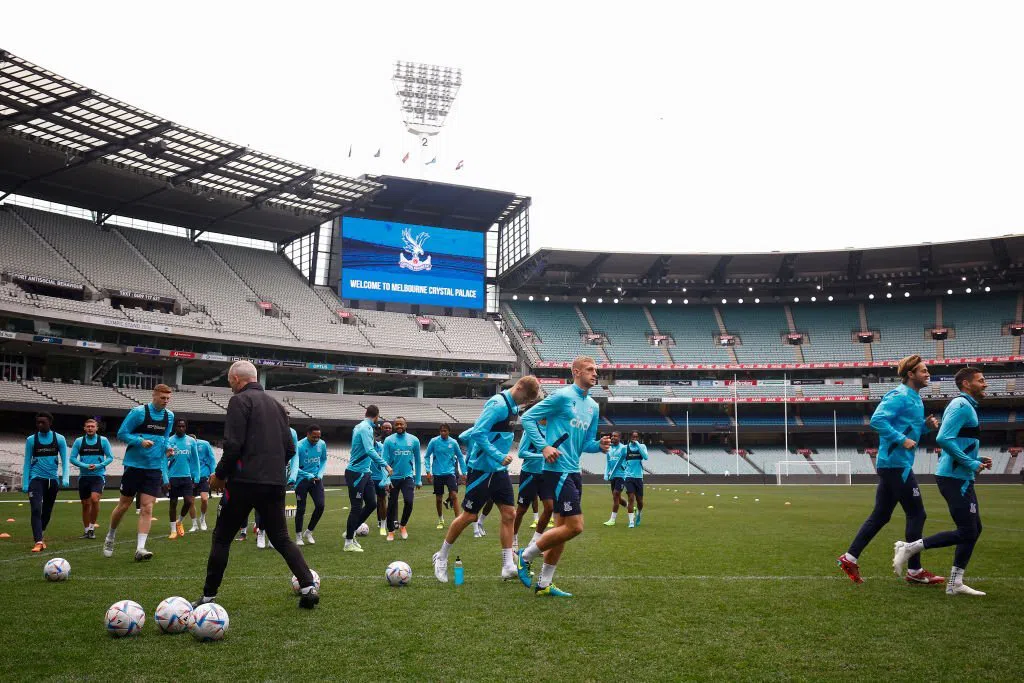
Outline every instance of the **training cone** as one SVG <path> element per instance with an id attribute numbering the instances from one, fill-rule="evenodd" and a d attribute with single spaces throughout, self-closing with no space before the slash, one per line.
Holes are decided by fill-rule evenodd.
<path id="1" fill-rule="evenodd" d="M 714 509 L 714 506 L 710 506 L 710 504 L 707 509 Z"/>
<path id="2" fill-rule="evenodd" d="M 791 502 L 787 501 L 783 504 L 786 506 L 790 506 L 791 504 Z"/>
<path id="3" fill-rule="evenodd" d="M 0 533 L 0 538 L 4 539 L 11 538 L 10 534 L 6 533 Z"/>
<path id="4" fill-rule="evenodd" d="M 6 521 L 9 523 L 14 523 L 15 521 L 15 519 L 13 518 L 8 518 Z"/>

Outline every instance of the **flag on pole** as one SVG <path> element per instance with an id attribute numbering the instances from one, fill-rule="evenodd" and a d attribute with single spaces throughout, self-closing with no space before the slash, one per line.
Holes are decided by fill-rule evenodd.
<path id="1" fill-rule="evenodd" d="M 406 163 L 408 161 L 410 154 L 408 151 L 402 158 L 402 163 Z"/>
<path id="2" fill-rule="evenodd" d="M 352 154 L 352 144 L 350 144 L 348 151 L 348 158 L 351 158 Z"/>
<path id="3" fill-rule="evenodd" d="M 455 170 L 460 170 L 463 168 L 464 164 L 464 160 L 460 160 L 457 164 Z"/>
<path id="4" fill-rule="evenodd" d="M 379 147 L 377 151 L 374 155 L 374 158 L 379 158 L 381 155 L 381 150 Z"/>
<path id="5" fill-rule="evenodd" d="M 425 163 L 425 165 L 429 165 L 436 164 L 437 160 L 437 157 L 434 157 L 429 161 Z"/>

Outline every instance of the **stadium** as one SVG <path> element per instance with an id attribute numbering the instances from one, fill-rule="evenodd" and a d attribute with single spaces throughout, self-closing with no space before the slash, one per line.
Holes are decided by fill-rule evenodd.
<path id="1" fill-rule="evenodd" d="M 835 251 L 644 253 L 535 248 L 530 231 L 531 198 L 514 192 L 390 175 L 349 177 L 280 158 L 181 125 L 71 81 L 13 53 L 0 51 L 0 397 L 0 467 L 7 538 L 0 542 L 5 606 L 0 646 L 14 654 L 72 632 L 78 641 L 55 660 L 14 663 L 0 678 L 66 678 L 118 672 L 121 660 L 146 663 L 135 679 L 179 678 L 165 664 L 184 655 L 188 672 L 263 678 L 531 678 L 553 676 L 528 655 L 569 633 L 575 645 L 562 678 L 600 680 L 628 672 L 638 678 L 821 678 L 834 674 L 881 678 L 902 656 L 927 677 L 1010 677 L 1018 664 L 1009 640 L 984 645 L 968 670 L 930 643 L 900 653 L 846 652 L 852 632 L 875 644 L 903 638 L 903 625 L 874 617 L 878 610 L 915 614 L 932 640 L 953 622 L 983 631 L 996 620 L 1019 625 L 1020 485 L 1024 469 L 1024 287 L 1024 236 Z M 233 362 L 252 361 L 264 390 L 286 408 L 299 434 L 316 423 L 327 446 L 328 510 L 317 547 L 303 550 L 323 578 L 323 604 L 300 627 L 363 643 L 334 663 L 302 664 L 306 641 L 291 632 L 286 570 L 273 553 L 237 543 L 221 597 L 232 614 L 228 638 L 188 654 L 171 638 L 145 633 L 133 649 L 104 635 L 99 619 L 107 604 L 127 597 L 150 609 L 166 595 L 197 592 L 210 540 L 203 533 L 167 543 L 159 522 L 150 540 L 158 559 L 145 565 L 103 560 L 95 540 L 79 540 L 78 508 L 57 504 L 45 553 L 31 555 L 23 462 L 37 412 L 46 411 L 69 442 L 92 417 L 116 452 L 105 481 L 101 528 L 124 470 L 115 436 L 129 410 L 148 405 L 155 386 L 172 386 L 171 410 L 220 452 Z M 598 451 L 580 457 L 590 523 L 564 581 L 575 588 L 575 604 L 509 604 L 521 595 L 493 577 L 496 532 L 457 545 L 471 576 L 458 596 L 432 581 L 429 558 L 440 538 L 424 492 L 407 546 L 370 537 L 365 558 L 340 555 L 352 431 L 373 404 L 384 418 L 404 417 L 424 444 L 446 423 L 455 435 L 472 427 L 489 399 L 531 374 L 549 394 L 573 383 L 572 361 L 582 354 L 596 361 L 600 434 L 637 432 L 647 449 L 648 513 L 643 527 L 604 529 L 607 457 Z M 887 565 L 900 511 L 862 568 L 871 581 L 853 591 L 832 561 L 871 506 L 880 444 L 870 419 L 881 398 L 901 384 L 896 363 L 915 352 L 927 363 L 932 380 L 921 392 L 927 414 L 939 415 L 960 392 L 953 377 L 964 365 L 981 368 L 989 385 L 979 414 L 980 454 L 992 461 L 977 477 L 987 524 L 971 573 L 989 593 L 985 606 L 944 603 L 942 591 L 900 585 Z M 912 471 L 925 490 L 930 531 L 952 525 L 934 485 L 941 451 L 932 433 L 917 444 Z M 399 592 L 377 579 L 392 558 L 410 562 L 417 579 Z M 68 584 L 41 583 L 38 564 L 64 556 L 76 567 Z M 472 671 L 442 660 L 453 645 L 465 659 L 493 658 L 493 669 Z M 347 606 L 358 600 L 379 605 L 365 616 L 355 623 Z M 33 612 L 15 624 L 15 596 L 32 600 Z M 451 621 L 431 621 L 437 600 L 450 600 Z M 259 652 L 284 653 L 295 662 L 260 663 Z M 58 503 L 78 504 L 76 475 Z M 487 616 L 508 608 L 516 630 Z M 666 647 L 691 655 L 689 664 L 662 655 Z M 623 648 L 630 635 L 662 643 Z M 513 459 L 508 472 L 518 484 L 523 460 Z M 383 655 L 402 642 L 405 660 Z M 288 634 L 260 630 L 272 620 Z M 153 514 L 167 518 L 162 498 Z"/>

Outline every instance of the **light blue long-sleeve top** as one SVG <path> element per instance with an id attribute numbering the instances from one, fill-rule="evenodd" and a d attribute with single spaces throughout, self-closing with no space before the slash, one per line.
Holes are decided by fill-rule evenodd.
<path id="1" fill-rule="evenodd" d="M 96 434 L 92 436 L 84 435 L 76 439 L 73 443 L 70 455 L 70 463 L 80 469 L 79 477 L 92 476 L 98 476 L 105 479 L 105 468 L 114 461 L 108 438 Z M 82 446 L 89 446 L 91 451 L 98 447 L 102 450 L 102 455 L 90 454 L 81 455 Z M 94 468 L 90 469 L 91 464 Z"/>
<path id="2" fill-rule="evenodd" d="M 574 384 L 552 393 L 528 410 L 522 417 L 524 436 L 530 440 L 539 451 L 547 445 L 556 446 L 561 455 L 553 462 L 544 462 L 544 472 L 581 473 L 580 457 L 583 452 L 600 452 L 600 442 L 596 439 L 599 419 L 599 405 L 582 389 Z M 541 433 L 538 423 L 546 418 L 547 422 L 546 435 Z"/>
<path id="3" fill-rule="evenodd" d="M 69 486 L 69 458 L 65 437 L 51 430 L 45 434 L 37 433 L 28 437 L 26 441 L 22 480 L 23 484 L 23 491 L 28 491 L 30 480 L 37 479 L 58 480 L 58 461 L 60 465 L 61 479 L 61 486 L 65 487 Z M 51 446 L 56 443 L 56 457 L 34 457 L 34 447 L 37 438 L 40 446 Z"/>
<path id="4" fill-rule="evenodd" d="M 415 477 L 415 485 L 420 487 L 422 474 L 421 444 L 418 438 L 408 433 L 400 434 L 396 432 L 387 437 L 383 443 L 383 458 L 393 470 L 391 476 L 392 480 Z"/>
<path id="5" fill-rule="evenodd" d="M 943 414 L 941 425 L 937 437 L 937 442 L 942 450 L 936 471 L 936 476 L 950 477 L 963 480 L 965 484 L 975 480 L 977 469 L 981 462 L 979 455 L 980 440 L 977 434 L 979 423 L 977 412 L 978 402 L 969 395 L 962 393 L 948 404 Z M 963 429 L 971 430 L 966 434 L 960 435 Z"/>

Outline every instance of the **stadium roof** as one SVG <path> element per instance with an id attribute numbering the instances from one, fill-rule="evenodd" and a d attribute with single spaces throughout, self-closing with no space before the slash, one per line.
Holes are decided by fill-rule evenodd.
<path id="1" fill-rule="evenodd" d="M 365 202 L 384 188 L 381 183 L 322 171 L 247 148 L 180 125 L 91 90 L 0 49 L 0 197 L 14 193 L 99 212 L 101 221 L 115 214 L 188 228 L 285 243 Z"/>
<path id="2" fill-rule="evenodd" d="M 621 287 L 636 292 L 678 294 L 683 286 L 695 293 L 742 291 L 754 286 L 759 290 L 805 289 L 819 285 L 852 291 L 880 280 L 898 281 L 901 286 L 939 287 L 948 282 L 967 280 L 971 285 L 987 283 L 994 289 L 1009 289 L 1024 279 L 1024 236 L 1017 235 L 990 239 L 881 248 L 798 252 L 694 254 L 614 253 L 540 249 L 501 277 L 502 290 L 576 294 Z"/>
<path id="3" fill-rule="evenodd" d="M 376 219 L 486 232 L 496 223 L 500 224 L 530 204 L 530 198 L 507 192 L 392 176 L 370 176 L 366 178 L 385 187 L 357 211 L 359 215 Z"/>

